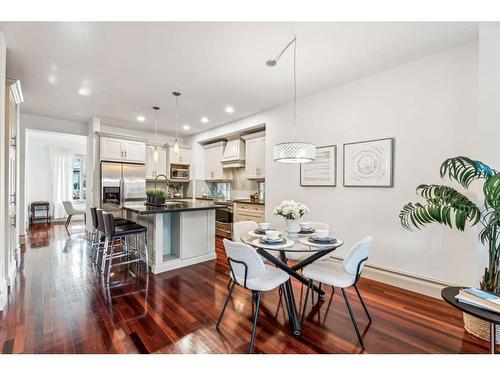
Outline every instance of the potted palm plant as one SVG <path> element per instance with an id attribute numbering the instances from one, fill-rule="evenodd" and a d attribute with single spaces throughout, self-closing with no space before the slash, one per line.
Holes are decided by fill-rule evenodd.
<path id="1" fill-rule="evenodd" d="M 460 156 L 444 160 L 440 168 L 440 175 L 456 181 L 467 190 L 475 180 L 483 180 L 483 188 L 484 202 L 479 206 L 463 194 L 451 187 L 443 185 L 419 185 L 416 190 L 417 194 L 424 199 L 424 203 L 409 203 L 404 206 L 399 215 L 402 226 L 410 231 L 412 227 L 419 229 L 430 223 L 439 223 L 464 232 L 467 225 L 473 226 L 477 224 L 481 226 L 479 238 L 483 245 L 488 247 L 489 259 L 480 284 L 480 288 L 485 291 L 500 294 L 500 173 L 482 162 Z M 479 319 L 464 313 L 464 325 L 466 330 L 472 334 L 485 340 L 489 340 L 489 324 Z M 497 326 L 497 343 L 500 343 L 500 327 Z"/>

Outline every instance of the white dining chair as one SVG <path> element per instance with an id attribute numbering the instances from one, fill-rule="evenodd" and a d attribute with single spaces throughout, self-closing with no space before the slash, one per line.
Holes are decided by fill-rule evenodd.
<path id="1" fill-rule="evenodd" d="M 76 215 L 83 215 L 85 223 L 86 223 L 86 212 L 85 210 L 81 210 L 75 209 L 71 201 L 62 201 L 66 213 L 68 216 L 65 223 L 65 227 L 68 228 L 69 225 L 73 216 Z"/>
<path id="2" fill-rule="evenodd" d="M 242 235 L 243 235 L 258 228 L 258 224 L 254 221 L 239 221 L 233 223 L 233 234 L 232 238 L 234 242 L 242 242 L 241 239 Z"/>
<path id="3" fill-rule="evenodd" d="M 231 285 L 222 309 L 216 323 L 216 329 L 218 329 L 231 295 L 236 284 L 252 291 L 252 305 L 255 300 L 255 314 L 253 320 L 253 325 L 249 349 L 249 353 L 253 352 L 256 330 L 257 321 L 259 312 L 262 292 L 269 291 L 282 286 L 285 282 L 289 280 L 289 275 L 281 269 L 264 264 L 261 258 L 252 247 L 243 243 L 239 243 L 224 239 L 223 242 L 230 270 Z"/>
<path id="4" fill-rule="evenodd" d="M 286 252 L 286 258 L 289 260 L 300 261 L 306 258 L 311 255 L 311 253 L 305 252 Z M 331 230 L 328 228 L 330 228 L 328 223 L 318 222 L 310 221 L 312 222 L 309 222 L 311 226 L 314 230 Z M 328 253 L 324 258 L 323 256 L 321 259 L 325 259 L 329 257 Z"/>
<path id="5" fill-rule="evenodd" d="M 302 312 L 302 320 L 304 319 L 309 293 L 312 289 L 313 282 L 315 281 L 332 286 L 332 293 L 334 293 L 334 288 L 337 287 L 341 289 L 347 307 L 358 338 L 362 348 L 364 349 L 364 344 L 345 289 L 346 288 L 353 286 L 371 325 L 371 317 L 356 285 L 360 277 L 365 264 L 371 251 L 373 240 L 372 236 L 366 236 L 352 247 L 348 252 L 341 263 L 324 261 L 318 260 L 303 268 L 303 276 L 309 279 Z"/>

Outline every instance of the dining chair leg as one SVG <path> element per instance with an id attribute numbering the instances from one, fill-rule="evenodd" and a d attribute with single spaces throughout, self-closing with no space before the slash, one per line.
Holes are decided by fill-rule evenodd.
<path id="1" fill-rule="evenodd" d="M 332 284 L 331 289 L 332 287 L 332 294 L 336 293 L 335 292 L 335 288 Z"/>
<path id="2" fill-rule="evenodd" d="M 312 281 L 310 279 L 307 286 L 307 288 L 306 293 L 303 306 L 301 320 L 301 324 L 303 323 L 305 316 L 306 309 L 309 295 L 309 293 L 312 288 L 311 283 L 312 285 Z"/>
<path id="3" fill-rule="evenodd" d="M 67 229 L 71 221 L 72 215 L 68 215 L 68 217 L 65 224 L 65 226 Z"/>
<path id="4" fill-rule="evenodd" d="M 227 286 L 227 289 L 230 290 L 233 280 L 230 278 Z"/>
<path id="5" fill-rule="evenodd" d="M 253 326 L 251 339 L 249 347 L 249 351 L 250 355 L 253 351 L 255 338 L 257 322 L 260 308 L 261 294 L 263 292 L 258 291 L 257 293 L 256 291 L 256 305 L 254 318 L 253 322 Z"/>
<path id="6" fill-rule="evenodd" d="M 344 289 L 345 288 L 341 288 L 342 293 L 348 309 L 350 316 L 356 332 L 359 342 L 362 348 L 364 349 L 364 343 L 363 341 L 355 318 L 347 295 Z"/>
<path id="7" fill-rule="evenodd" d="M 216 329 L 218 329 L 228 303 L 236 283 L 231 278 L 230 281 L 231 286 L 227 295 L 222 309 L 217 320 L 216 325 Z"/>
<path id="8" fill-rule="evenodd" d="M 367 308 L 361 295 L 356 285 L 354 285 L 354 288 L 359 298 L 365 312 L 369 320 L 370 325 L 372 322 L 372 320 Z"/>

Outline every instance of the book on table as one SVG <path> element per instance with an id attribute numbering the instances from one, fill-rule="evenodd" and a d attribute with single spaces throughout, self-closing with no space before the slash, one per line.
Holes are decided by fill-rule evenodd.
<path id="1" fill-rule="evenodd" d="M 465 303 L 484 309 L 498 313 L 500 313 L 500 297 L 499 295 L 487 292 L 474 288 L 468 288 L 464 289 L 461 289 L 456 297 L 459 301 Z"/>

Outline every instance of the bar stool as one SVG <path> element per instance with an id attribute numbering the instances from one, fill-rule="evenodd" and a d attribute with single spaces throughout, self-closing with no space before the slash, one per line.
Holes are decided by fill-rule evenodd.
<path id="1" fill-rule="evenodd" d="M 104 211 L 102 209 L 98 209 L 94 207 L 91 207 L 91 211 L 93 223 L 95 227 L 96 237 L 96 241 L 94 244 L 93 252 L 94 258 L 94 262 L 99 268 L 99 256 L 101 252 L 100 250 L 102 246 L 103 260 L 105 255 L 107 251 L 108 245 L 105 240 L 105 230 L 103 214 Z M 134 222 L 129 220 L 120 218 L 115 220 L 115 225 L 118 226 L 135 224 Z M 101 274 L 104 269 L 104 262 L 105 261 L 101 261 L 102 267 L 100 268 Z"/>
<path id="2" fill-rule="evenodd" d="M 147 241 L 147 228 L 136 223 L 125 225 L 115 226 L 113 215 L 103 211 L 103 217 L 104 221 L 106 242 L 110 245 L 110 252 L 108 256 L 104 251 L 103 258 L 103 266 L 107 260 L 108 261 L 107 270 L 103 267 L 107 284 L 109 282 L 112 266 L 125 265 L 125 264 L 138 263 L 142 261 L 146 263 L 146 273 L 148 273 L 149 262 L 148 258 Z M 118 253 L 114 253 L 115 241 L 120 239 L 126 242 L 125 250 Z M 120 257 L 132 255 L 131 249 L 135 251 L 135 259 L 131 259 L 117 263 L 113 265 L 113 258 L 120 258 Z M 139 237 L 143 235 L 144 245 L 144 252 L 141 251 Z M 133 248 L 127 240 L 133 237 L 135 240 L 135 248 Z M 143 255 L 145 259 L 141 259 Z"/>

